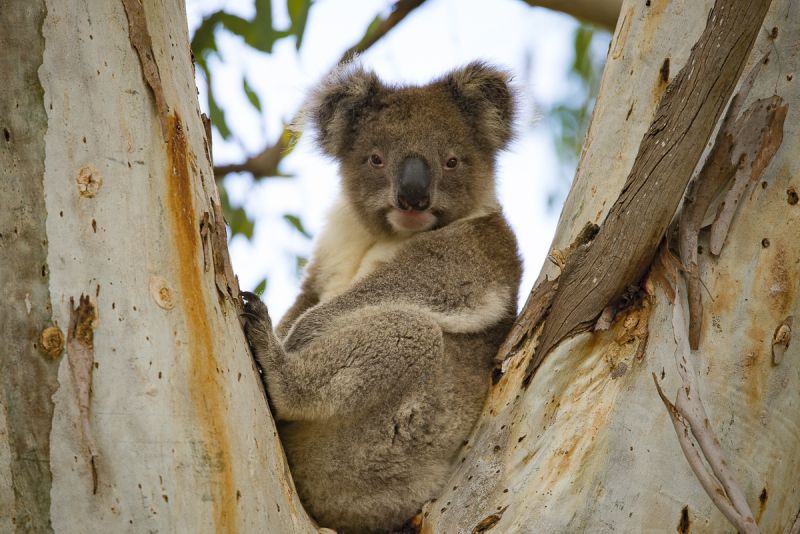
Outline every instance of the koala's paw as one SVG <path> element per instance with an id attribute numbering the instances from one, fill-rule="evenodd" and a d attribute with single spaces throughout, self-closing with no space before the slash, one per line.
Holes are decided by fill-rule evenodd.
<path id="1" fill-rule="evenodd" d="M 272 324 L 267 307 L 256 294 L 249 292 L 241 292 L 244 302 L 243 311 L 241 315 L 243 322 L 243 326 L 246 337 L 252 348 L 254 348 L 265 342 L 267 337 L 272 333 Z"/>

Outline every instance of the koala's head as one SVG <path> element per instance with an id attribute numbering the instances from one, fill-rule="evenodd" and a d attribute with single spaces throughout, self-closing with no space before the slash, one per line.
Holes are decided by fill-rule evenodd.
<path id="1" fill-rule="evenodd" d="M 317 134 L 317 141 L 323 151 L 339 161 L 346 198 L 370 230 L 388 233 L 410 233 L 441 227 L 453 221 L 496 205 L 494 189 L 494 166 L 497 153 L 505 147 L 512 137 L 514 105 L 507 72 L 476 61 L 421 87 L 393 87 L 384 83 L 373 73 L 356 66 L 350 66 L 333 74 L 313 94 L 306 114 Z"/>

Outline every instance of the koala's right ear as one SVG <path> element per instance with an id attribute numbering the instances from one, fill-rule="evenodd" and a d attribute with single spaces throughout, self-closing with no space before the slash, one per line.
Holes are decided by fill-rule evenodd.
<path id="1" fill-rule="evenodd" d="M 451 72 L 440 80 L 448 90 L 450 96 L 465 116 L 472 127 L 478 139 L 493 152 L 503 149 L 513 137 L 515 116 L 515 93 L 510 83 L 512 76 L 504 70 L 482 61 L 475 61 L 462 68 Z"/>
<path id="2" fill-rule="evenodd" d="M 350 63 L 335 70 L 313 91 L 305 110 L 305 118 L 316 131 L 316 141 L 327 154 L 336 158 L 342 158 L 351 146 L 361 120 L 376 99 L 383 87 L 377 76 L 373 72 L 365 70 L 362 66 Z"/>

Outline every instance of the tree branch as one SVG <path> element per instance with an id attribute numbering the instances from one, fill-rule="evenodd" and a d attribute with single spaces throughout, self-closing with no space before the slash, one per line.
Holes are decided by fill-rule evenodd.
<path id="1" fill-rule="evenodd" d="M 524 0 L 528 5 L 536 7 L 543 7 L 568 14 L 574 17 L 605 28 L 614 31 L 622 4 L 622 0 L 574 0 L 567 2 L 560 0 Z"/>
<path id="2" fill-rule="evenodd" d="M 297 134 L 293 132 L 286 125 L 277 141 L 266 147 L 260 152 L 241 163 L 215 166 L 214 173 L 217 180 L 232 172 L 250 172 L 256 180 L 270 176 L 279 175 L 278 166 L 285 155 L 287 155 Z M 350 61 L 357 55 L 367 50 L 387 34 L 414 10 L 425 2 L 425 0 L 399 0 L 393 5 L 391 13 L 386 19 L 376 19 L 370 26 L 360 41 L 346 50 L 337 62 L 337 66 Z M 296 115 L 290 124 L 296 123 L 300 115 Z"/>
<path id="3" fill-rule="evenodd" d="M 736 85 L 770 4 L 770 0 L 743 2 L 732 0 L 717 0 L 709 14 L 705 30 L 693 48 L 685 65 L 668 87 L 656 110 L 654 119 L 643 138 L 628 178 L 593 242 L 584 253 L 572 255 L 566 263 L 536 350 L 528 366 L 526 376 L 532 375 L 550 349 L 565 338 L 590 328 L 605 307 L 615 302 L 630 286 L 639 282 L 649 266 L 682 198 L 708 140 Z"/>

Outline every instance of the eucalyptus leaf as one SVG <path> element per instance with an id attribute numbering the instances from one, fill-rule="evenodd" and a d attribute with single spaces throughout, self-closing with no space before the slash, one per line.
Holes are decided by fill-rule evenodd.
<path id="1" fill-rule="evenodd" d="M 254 221 L 250 218 L 242 206 L 234 207 L 230 204 L 226 189 L 223 187 L 219 189 L 220 201 L 224 217 L 231 231 L 231 237 L 237 235 L 244 235 L 248 240 L 252 238 L 254 227 Z"/>
<path id="2" fill-rule="evenodd" d="M 288 223 L 304 236 L 310 239 L 312 237 L 310 233 L 305 229 L 299 216 L 291 214 L 284 214 L 283 217 Z"/>
<path id="3" fill-rule="evenodd" d="M 243 78 L 243 89 L 250 103 L 252 104 L 254 108 L 260 112 L 262 111 L 261 103 L 259 98 L 256 92 L 252 88 L 248 82 L 246 78 Z"/>
<path id="4" fill-rule="evenodd" d="M 302 276 L 303 271 L 309 260 L 305 257 L 299 255 L 295 257 L 296 270 L 296 274 L 298 277 Z"/>
<path id="5" fill-rule="evenodd" d="M 308 15 L 312 2 L 311 0 L 287 0 L 287 8 L 291 22 L 290 33 L 296 36 L 296 49 L 300 49 L 307 21 Z"/>
<path id="6" fill-rule="evenodd" d="M 264 278 L 257 284 L 253 291 L 253 292 L 259 296 L 263 296 L 263 295 L 266 290 L 268 283 L 268 282 L 267 278 Z"/>

